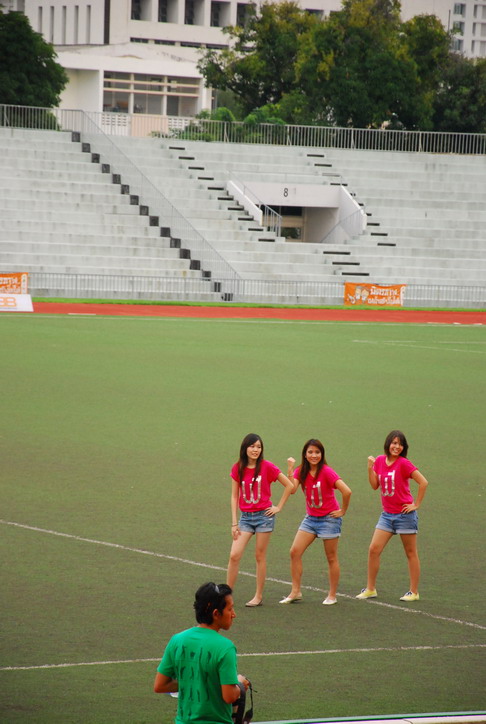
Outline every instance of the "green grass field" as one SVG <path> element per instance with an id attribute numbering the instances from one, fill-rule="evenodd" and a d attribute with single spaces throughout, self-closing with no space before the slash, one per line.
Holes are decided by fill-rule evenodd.
<path id="1" fill-rule="evenodd" d="M 304 511 L 303 495 L 296 493 L 280 516 L 270 544 L 264 607 L 251 610 L 242 605 L 254 592 L 253 547 L 248 549 L 235 593 L 237 618 L 229 635 L 237 643 L 240 670 L 252 679 L 255 689 L 255 721 L 485 710 L 486 640 L 484 553 L 485 474 L 483 461 L 485 393 L 486 331 L 484 327 L 106 317 L 5 315 L 0 317 L 2 410 L 2 587 L 0 713 L 1 722 L 136 724 L 174 721 L 177 700 L 151 693 L 155 669 L 170 635 L 193 624 L 192 600 L 195 589 L 206 580 L 223 581 L 230 544 L 229 471 L 246 432 L 258 432 L 265 442 L 265 456 L 284 469 L 288 455 L 298 458 L 305 439 L 316 436 L 324 441 L 329 462 L 354 491 L 339 547 L 342 572 L 338 606 L 321 606 L 327 583 L 322 545 L 316 541 L 304 557 L 304 602 L 280 607 L 277 601 L 289 591 L 289 548 Z M 367 482 L 366 458 L 381 453 L 385 435 L 395 426 L 404 430 L 410 442 L 409 456 L 431 483 L 420 514 L 421 601 L 410 605 L 398 601 L 408 585 L 406 562 L 399 540 L 392 540 L 383 557 L 376 602 L 353 599 L 365 583 L 367 548 L 381 505 Z"/>

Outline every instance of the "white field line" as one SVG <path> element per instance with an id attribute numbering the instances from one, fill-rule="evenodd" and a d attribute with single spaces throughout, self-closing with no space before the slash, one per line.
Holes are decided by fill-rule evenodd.
<path id="1" fill-rule="evenodd" d="M 57 319 L 61 320 L 67 317 L 74 319 L 93 318 L 106 321 L 130 321 L 139 322 L 143 321 L 152 323 L 164 321 L 169 322 L 191 322 L 195 323 L 206 322 L 257 324 L 335 325 L 384 327 L 389 326 L 395 327 L 405 325 L 409 328 L 418 327 L 471 327 L 482 327 L 486 326 L 477 322 L 467 324 L 455 322 L 403 322 L 399 321 L 389 322 L 371 322 L 344 320 L 292 320 L 265 318 L 227 317 L 184 317 L 128 315 L 101 315 L 94 313 L 62 314 L 46 314 L 36 313 L 33 317 L 27 314 L 19 315 L 0 315 L 0 318 L 31 319 Z"/>
<path id="2" fill-rule="evenodd" d="M 460 644 L 458 645 L 428 646 L 386 647 L 312 650 L 262 652 L 242 653 L 238 652 L 238 658 L 261 657 L 290 656 L 324 655 L 333 654 L 364 653 L 364 654 L 386 652 L 427 651 L 443 651 L 449 649 L 463 649 L 486 648 L 486 644 Z M 147 663 L 159 663 L 161 657 L 153 658 L 109 660 L 102 661 L 61 663 L 59 664 L 47 664 L 24 666 L 12 666 L 0 667 L 0 671 L 17 671 L 67 668 L 71 667 L 117 665 L 122 664 Z"/>
<path id="3" fill-rule="evenodd" d="M 226 572 L 226 567 L 196 561 L 153 551 L 131 547 L 111 542 L 98 540 L 38 527 L 0 519 L 0 524 L 40 533 L 117 549 L 195 566 L 218 571 Z M 486 630 L 486 625 L 471 622 L 449 617 L 434 614 L 405 606 L 386 603 L 372 599 L 359 601 L 358 605 L 375 605 L 410 614 L 420 615 L 437 620 L 479 629 Z M 267 577 L 268 581 L 290 586 L 291 582 L 281 579 Z M 305 585 L 301 587 L 310 591 L 325 592 L 325 589 Z M 348 599 L 355 600 L 355 596 L 338 592 L 338 596 Z M 240 570 L 239 575 L 255 578 L 255 574 Z"/>
<path id="4" fill-rule="evenodd" d="M 352 341 L 355 343 L 390 346 L 394 346 L 417 349 L 424 349 L 443 352 L 457 352 L 477 354 L 486 354 L 486 350 L 478 349 L 464 349 L 451 347 L 447 348 L 443 347 L 418 344 L 412 341 L 387 341 L 365 340 L 355 340 Z M 450 342 L 435 342 L 432 344 L 485 344 L 485 342 Z"/>

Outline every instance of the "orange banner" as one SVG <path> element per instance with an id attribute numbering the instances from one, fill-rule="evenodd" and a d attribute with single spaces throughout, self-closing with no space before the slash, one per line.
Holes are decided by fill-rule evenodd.
<path id="1" fill-rule="evenodd" d="M 5 294 L 28 294 L 28 273 L 0 273 L 0 293 Z"/>
<path id="2" fill-rule="evenodd" d="M 404 293 L 406 286 L 405 284 L 391 285 L 385 285 L 369 284 L 345 282 L 344 295 L 344 302 L 345 306 L 358 306 L 363 305 L 375 307 L 380 306 L 390 306 L 392 307 L 403 306 Z"/>

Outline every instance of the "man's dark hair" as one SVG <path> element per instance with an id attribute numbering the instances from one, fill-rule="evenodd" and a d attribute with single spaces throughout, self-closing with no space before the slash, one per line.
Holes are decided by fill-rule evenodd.
<path id="1" fill-rule="evenodd" d="M 216 608 L 221 614 L 226 605 L 226 597 L 232 594 L 232 589 L 226 584 L 217 584 L 210 582 L 202 585 L 196 592 L 194 606 L 197 623 L 213 624 L 213 612 Z"/>

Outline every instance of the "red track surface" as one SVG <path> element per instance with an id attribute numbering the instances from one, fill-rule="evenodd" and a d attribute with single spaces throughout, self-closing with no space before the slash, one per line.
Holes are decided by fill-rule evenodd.
<path id="1" fill-rule="evenodd" d="M 247 318 L 316 321 L 385 322 L 400 323 L 426 323 L 441 324 L 486 325 L 486 311 L 447 311 L 392 309 L 317 309 L 294 307 L 290 308 L 238 307 L 215 307 L 193 306 L 108 304 L 40 302 L 34 304 L 34 312 L 46 314 L 68 314 L 142 316 L 206 318 Z"/>

